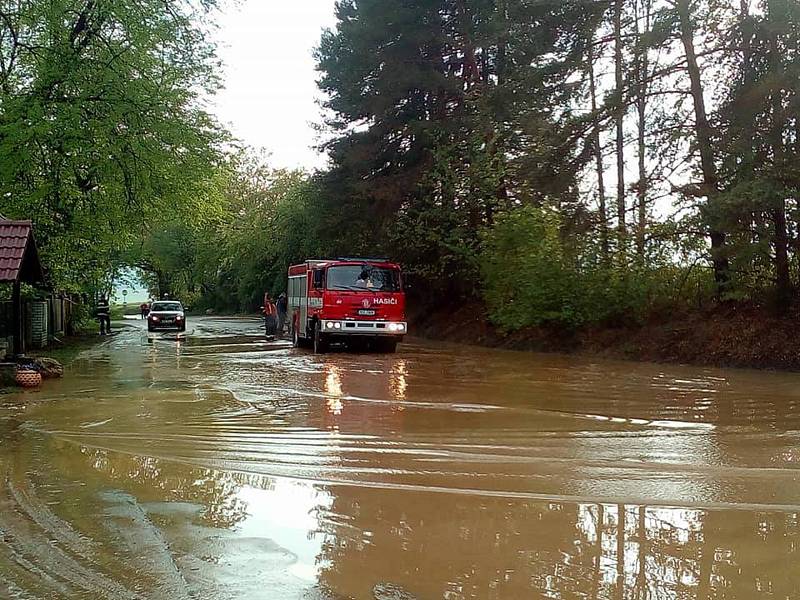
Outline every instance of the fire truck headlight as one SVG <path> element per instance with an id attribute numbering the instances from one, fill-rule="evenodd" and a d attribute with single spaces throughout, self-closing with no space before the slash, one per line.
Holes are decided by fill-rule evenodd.
<path id="1" fill-rule="evenodd" d="M 402 331 L 405 329 L 405 325 L 401 323 L 392 323 L 394 324 L 390 324 L 389 329 L 392 331 L 398 331 L 396 332 Z"/>
<path id="2" fill-rule="evenodd" d="M 337 322 L 335 323 L 334 324 L 334 328 L 337 329 L 341 329 L 341 323 Z"/>
<path id="3" fill-rule="evenodd" d="M 331 322 L 329 322 L 326 324 L 326 328 L 328 329 L 332 329 L 334 326 L 335 325 Z"/>

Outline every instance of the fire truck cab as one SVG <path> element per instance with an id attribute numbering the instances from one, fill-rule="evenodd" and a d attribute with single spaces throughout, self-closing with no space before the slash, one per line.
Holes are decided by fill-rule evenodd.
<path id="1" fill-rule="evenodd" d="M 364 342 L 381 351 L 393 353 L 407 331 L 402 275 L 400 266 L 383 259 L 342 258 L 334 260 L 310 260 L 288 268 L 288 318 L 295 347 L 307 345 L 313 347 L 315 353 L 325 353 L 332 342 L 349 343 Z"/>

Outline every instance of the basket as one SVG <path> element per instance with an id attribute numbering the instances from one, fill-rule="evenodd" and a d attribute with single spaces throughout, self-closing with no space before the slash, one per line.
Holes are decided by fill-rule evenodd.
<path id="1" fill-rule="evenodd" d="M 39 372 L 31 370 L 20 370 L 16 372 L 15 380 L 18 385 L 25 388 L 31 388 L 38 387 L 42 381 L 42 377 Z"/>

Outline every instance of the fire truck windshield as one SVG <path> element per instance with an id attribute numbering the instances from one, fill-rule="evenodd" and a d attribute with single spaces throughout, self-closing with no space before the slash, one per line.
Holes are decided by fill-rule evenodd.
<path id="1" fill-rule="evenodd" d="M 327 290 L 364 291 L 368 290 L 372 291 L 393 292 L 401 291 L 400 274 L 399 269 L 382 268 L 369 265 L 347 265 L 330 267 L 327 271 Z"/>

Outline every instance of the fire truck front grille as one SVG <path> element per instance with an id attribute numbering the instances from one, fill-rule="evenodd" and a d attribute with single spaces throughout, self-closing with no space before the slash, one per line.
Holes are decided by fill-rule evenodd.
<path id="1" fill-rule="evenodd" d="M 346 328 L 372 329 L 386 329 L 386 323 L 379 323 L 369 322 L 357 323 L 349 322 L 344 324 Z"/>
<path id="2" fill-rule="evenodd" d="M 323 321 L 322 324 L 324 332 L 330 335 L 344 334 L 361 335 L 404 335 L 406 332 L 406 323 L 402 323 L 383 321 L 365 321 L 353 320 L 351 321 Z"/>

